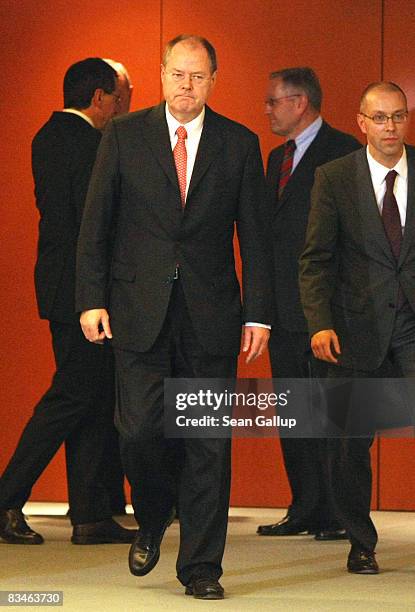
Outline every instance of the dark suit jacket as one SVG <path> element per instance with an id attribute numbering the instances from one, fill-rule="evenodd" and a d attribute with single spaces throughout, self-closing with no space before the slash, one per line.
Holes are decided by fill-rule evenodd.
<path id="1" fill-rule="evenodd" d="M 40 213 L 38 249 L 35 271 L 35 286 L 40 317 L 60 322 L 76 322 L 78 318 L 75 313 L 75 274 L 76 246 L 87 189 L 101 135 L 99 131 L 93 128 L 82 118 L 71 113 L 55 112 L 35 136 L 32 145 L 32 166 L 35 185 L 36 204 Z"/>
<path id="2" fill-rule="evenodd" d="M 277 310 L 278 324 L 289 331 L 307 332 L 307 325 L 301 305 L 298 281 L 298 259 L 303 249 L 310 206 L 310 197 L 316 168 L 327 162 L 347 154 L 362 146 L 353 136 L 334 129 L 324 121 L 315 138 L 296 167 L 279 201 L 278 200 L 278 187 L 280 170 L 283 158 L 284 145 L 278 147 L 271 152 L 267 166 L 267 185 L 272 218 L 272 237 L 274 260 L 274 287 Z"/>
<path id="3" fill-rule="evenodd" d="M 395 260 L 385 233 L 373 189 L 365 148 L 317 169 L 305 249 L 301 257 L 300 274 L 301 296 L 311 335 L 323 329 L 334 329 L 339 337 L 342 350 L 339 365 L 367 371 L 375 370 L 386 357 L 394 324 L 399 284 L 412 307 L 415 311 L 415 148 L 407 145 L 408 171 L 408 196 L 405 229 L 399 263 Z"/>
<path id="4" fill-rule="evenodd" d="M 203 129 L 184 211 L 181 206 L 180 195 L 163 103 L 159 106 L 118 118 L 111 123 L 102 140 L 91 182 L 79 242 L 77 307 L 79 311 L 106 306 L 110 312 L 114 346 L 139 351 L 150 349 L 162 327 L 170 297 L 176 264 L 180 265 L 180 276 L 190 314 L 197 336 L 207 352 L 219 355 L 236 355 L 240 347 L 241 320 L 270 323 L 271 299 L 269 284 L 269 263 L 264 252 L 262 206 L 264 200 L 265 182 L 257 137 L 246 128 L 217 114 L 207 107 Z M 235 221 L 237 228 L 243 267 L 243 312 L 241 308 L 240 290 L 235 271 L 233 240 Z M 113 243 L 110 236 L 112 228 L 116 228 Z"/>

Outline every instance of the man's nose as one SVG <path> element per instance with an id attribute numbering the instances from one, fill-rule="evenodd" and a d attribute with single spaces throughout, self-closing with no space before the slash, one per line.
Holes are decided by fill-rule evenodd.
<path id="1" fill-rule="evenodd" d="M 385 128 L 390 131 L 394 131 L 396 126 L 395 125 L 394 121 L 393 121 L 392 117 L 388 117 L 385 126 Z"/>
<path id="2" fill-rule="evenodd" d="M 185 74 L 182 83 L 182 87 L 186 89 L 191 89 L 192 87 L 192 79 L 190 74 Z"/>

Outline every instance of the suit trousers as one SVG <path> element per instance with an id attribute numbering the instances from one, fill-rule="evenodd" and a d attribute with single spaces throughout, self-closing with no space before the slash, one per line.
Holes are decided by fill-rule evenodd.
<path id="1" fill-rule="evenodd" d="M 113 356 L 110 347 L 90 343 L 84 337 L 78 323 L 68 324 L 51 321 L 50 325 L 56 368 L 51 386 L 36 406 L 33 415 L 26 425 L 15 451 L 0 480 L 0 509 L 21 508 L 29 498 L 32 487 L 61 445 L 65 441 L 67 479 L 72 524 L 91 523 L 111 517 L 108 495 L 102 483 L 102 472 L 103 456 L 107 437 L 112 425 L 114 406 L 114 377 Z"/>
<path id="2" fill-rule="evenodd" d="M 287 513 L 291 518 L 299 521 L 313 531 L 319 531 L 323 529 L 339 529 L 339 524 L 335 517 L 328 490 L 328 452 L 326 439 L 310 438 L 287 438 L 281 437 L 280 442 L 285 466 L 292 494 L 292 500 Z M 273 378 L 292 378 L 325 377 L 327 368 L 324 363 L 315 360 L 311 352 L 309 335 L 307 333 L 290 331 L 276 325 L 271 334 L 269 349 Z"/>
<path id="3" fill-rule="evenodd" d="M 126 474 L 131 486 L 131 494 L 135 515 L 140 528 L 156 535 L 161 533 L 173 507 L 178 508 L 180 524 L 180 545 L 177 563 L 177 576 L 184 585 L 188 584 L 192 576 L 219 578 L 222 573 L 221 565 L 226 537 L 230 490 L 231 441 L 227 439 L 165 439 L 163 433 L 163 386 L 165 377 L 202 378 L 236 378 L 237 356 L 208 355 L 196 337 L 188 311 L 180 280 L 174 280 L 166 320 L 152 349 L 144 353 L 114 349 L 117 380 L 116 424 L 120 433 L 122 457 Z"/>
<path id="4" fill-rule="evenodd" d="M 372 478 L 370 451 L 376 430 L 376 422 L 373 421 L 373 431 L 362 437 L 348 437 L 329 440 L 329 466 L 330 492 L 337 517 L 348 533 L 352 547 L 371 552 L 375 549 L 377 538 L 376 529 L 370 517 Z M 407 303 L 397 314 L 387 356 L 379 368 L 374 371 L 362 371 L 329 364 L 328 376 L 332 378 L 389 378 L 393 369 L 398 377 L 415 378 L 415 314 Z M 358 408 L 362 411 L 369 410 L 365 404 Z"/>

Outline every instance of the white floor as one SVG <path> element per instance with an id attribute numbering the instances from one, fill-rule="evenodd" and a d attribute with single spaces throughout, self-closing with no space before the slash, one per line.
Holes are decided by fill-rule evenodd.
<path id="1" fill-rule="evenodd" d="M 373 514 L 379 533 L 378 559 L 382 572 L 377 576 L 349 575 L 344 568 L 349 545 L 346 541 L 318 543 L 310 535 L 279 538 L 260 537 L 255 534 L 257 525 L 274 522 L 285 514 L 285 510 L 233 508 L 230 514 L 228 542 L 224 562 L 224 575 L 221 581 L 228 597 L 223 601 L 206 602 L 183 596 L 183 588 L 175 578 L 175 565 L 180 527 L 176 521 L 165 534 L 160 562 L 149 576 L 138 579 L 129 573 L 127 563 L 128 545 L 75 546 L 70 544 L 71 527 L 65 515 L 68 505 L 32 503 L 24 507 L 31 526 L 45 537 L 45 545 L 32 547 L 0 544 L 0 590 L 62 590 L 64 594 L 63 610 L 80 612 L 87 610 L 125 612 L 147 610 L 192 611 L 200 609 L 232 611 L 255 610 L 259 612 L 271 610 L 292 612 L 337 611 L 410 611 L 415 612 L 415 513 L 377 512 Z M 133 516 L 120 518 L 123 525 L 134 527 Z"/>

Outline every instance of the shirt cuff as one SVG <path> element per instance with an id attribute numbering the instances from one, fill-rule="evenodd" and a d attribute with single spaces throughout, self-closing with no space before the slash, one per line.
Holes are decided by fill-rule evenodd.
<path id="1" fill-rule="evenodd" d="M 271 329 L 271 325 L 259 323 L 253 322 L 247 322 L 243 324 L 247 327 L 253 326 L 258 327 L 265 328 L 270 330 Z"/>

